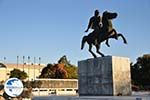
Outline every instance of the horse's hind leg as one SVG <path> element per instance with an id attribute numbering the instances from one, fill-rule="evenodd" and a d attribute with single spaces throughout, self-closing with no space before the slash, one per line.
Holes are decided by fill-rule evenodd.
<path id="1" fill-rule="evenodd" d="M 103 58 L 104 56 L 104 54 L 99 51 L 100 47 L 100 45 L 96 45 L 96 52 L 102 56 Z"/>
<path id="2" fill-rule="evenodd" d="M 127 44 L 127 40 L 125 38 L 122 34 L 118 34 L 118 37 L 121 36 L 125 44 Z"/>
<path id="3" fill-rule="evenodd" d="M 92 44 L 89 44 L 89 51 L 93 56 L 94 58 L 98 58 L 97 57 L 92 51 Z"/>

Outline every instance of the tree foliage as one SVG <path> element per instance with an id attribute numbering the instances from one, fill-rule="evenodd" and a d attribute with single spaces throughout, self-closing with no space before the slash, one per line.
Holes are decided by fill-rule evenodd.
<path id="1" fill-rule="evenodd" d="M 70 61 L 68 61 L 67 57 L 65 55 L 61 57 L 58 61 L 58 63 L 63 63 L 65 65 L 64 68 L 66 70 L 67 74 L 67 78 L 71 79 L 75 79 L 78 78 L 77 71 L 77 67 L 76 66 L 71 64 Z"/>
<path id="2" fill-rule="evenodd" d="M 52 64 L 48 64 L 47 66 L 43 68 L 40 76 L 38 77 L 43 78 L 55 78 L 55 72 L 53 70 L 53 65 Z"/>
<path id="3" fill-rule="evenodd" d="M 27 73 L 18 69 L 13 69 L 10 73 L 10 78 L 15 77 L 22 80 L 26 79 L 28 77 Z"/>
<path id="4" fill-rule="evenodd" d="M 77 71 L 77 67 L 73 65 L 71 66 L 65 66 L 65 70 L 67 71 L 67 78 L 70 79 L 77 79 L 78 77 Z"/>
<path id="5" fill-rule="evenodd" d="M 40 76 L 38 77 L 43 78 L 54 78 L 58 79 L 71 78 L 77 78 L 77 67 L 71 64 L 70 63 L 67 59 L 67 58 L 68 57 L 64 56 L 59 59 L 57 64 L 49 64 L 44 68 L 43 69 Z"/>
<path id="6" fill-rule="evenodd" d="M 137 62 L 133 65 L 132 63 L 131 66 L 131 75 L 133 82 L 133 84 L 141 86 L 148 85 L 149 85 L 150 81 L 150 54 L 146 54 L 148 55 L 143 55 L 142 57 L 138 57 L 137 60 Z"/>

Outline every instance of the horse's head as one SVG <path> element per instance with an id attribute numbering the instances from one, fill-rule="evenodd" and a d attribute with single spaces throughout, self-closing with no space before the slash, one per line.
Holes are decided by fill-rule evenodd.
<path id="1" fill-rule="evenodd" d="M 117 17 L 117 13 L 113 13 L 106 11 L 104 12 L 103 13 L 103 18 L 109 20 L 113 19 Z"/>
<path id="2" fill-rule="evenodd" d="M 107 11 L 103 12 L 102 20 L 103 28 L 103 29 L 107 31 L 108 30 L 110 30 L 107 28 L 112 28 L 113 26 L 111 20 L 117 17 L 117 13 L 113 13 Z"/>

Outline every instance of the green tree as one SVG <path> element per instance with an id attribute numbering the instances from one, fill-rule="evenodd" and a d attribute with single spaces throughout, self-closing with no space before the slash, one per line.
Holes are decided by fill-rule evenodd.
<path id="1" fill-rule="evenodd" d="M 77 79 L 78 77 L 77 70 L 78 70 L 76 66 L 72 65 L 70 66 L 65 66 L 65 70 L 67 71 L 67 78 L 70 79 Z"/>
<path id="2" fill-rule="evenodd" d="M 67 74 L 67 78 L 70 79 L 74 79 L 78 78 L 77 70 L 78 70 L 76 66 L 71 64 L 70 61 L 69 62 L 66 55 L 62 56 L 58 61 L 58 63 L 63 63 L 65 65 L 64 68 L 66 70 Z"/>
<path id="3" fill-rule="evenodd" d="M 63 56 L 58 60 L 58 64 L 53 64 L 55 65 L 49 64 L 45 67 L 43 69 L 40 76 L 38 77 L 43 78 L 57 78 L 61 79 L 68 78 L 73 79 L 78 77 L 77 74 L 77 67 L 71 64 L 70 65 L 70 60 L 69 62 L 67 58 L 65 55 Z"/>
<path id="4" fill-rule="evenodd" d="M 131 66 L 131 76 L 133 83 L 133 84 L 141 86 L 148 85 L 149 85 L 150 81 L 150 54 L 146 54 L 148 55 L 143 55 L 142 57 L 138 57 L 137 60 L 137 62 L 133 65 L 132 63 Z"/>
<path id="5" fill-rule="evenodd" d="M 63 56 L 58 60 L 58 63 L 62 64 L 60 63 L 62 63 L 66 66 L 70 66 L 70 64 L 71 66 L 70 61 L 69 62 L 66 55 Z"/>
<path id="6" fill-rule="evenodd" d="M 22 71 L 18 69 L 13 69 L 10 73 L 10 78 L 15 77 L 22 80 L 26 79 L 28 77 L 26 72 Z"/>
<path id="7" fill-rule="evenodd" d="M 55 71 L 53 67 L 55 65 L 49 64 L 47 64 L 47 66 L 43 68 L 40 76 L 38 77 L 41 78 L 55 78 Z"/>
<path id="8" fill-rule="evenodd" d="M 43 78 L 50 78 L 63 79 L 67 77 L 67 73 L 65 69 L 64 71 L 64 64 L 57 64 L 51 65 L 53 64 L 49 64 L 44 68 L 43 69 L 40 76 L 38 77 Z"/>

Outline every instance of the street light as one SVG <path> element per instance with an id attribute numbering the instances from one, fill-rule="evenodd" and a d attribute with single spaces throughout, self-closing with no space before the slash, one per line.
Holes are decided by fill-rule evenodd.
<path id="1" fill-rule="evenodd" d="M 6 62 L 6 57 L 4 57 L 4 65 Z"/>
<path id="2" fill-rule="evenodd" d="M 18 69 L 19 60 L 19 56 L 17 56 L 17 67 Z"/>
<path id="3" fill-rule="evenodd" d="M 24 70 L 24 66 L 25 62 L 24 64 L 25 56 L 23 56 L 23 72 Z"/>
<path id="4" fill-rule="evenodd" d="M 34 57 L 34 81 L 35 79 L 35 69 L 36 57 Z"/>
<path id="5" fill-rule="evenodd" d="M 5 81 L 7 78 L 7 67 L 6 65 L 6 70 L 5 71 L 6 75 L 5 76 Z M 6 57 L 4 57 L 4 62 L 3 62 L 5 66 L 6 64 Z"/>
<path id="6" fill-rule="evenodd" d="M 40 69 L 41 61 L 41 57 L 39 57 L 39 75 L 40 73 Z"/>
<path id="7" fill-rule="evenodd" d="M 30 77 L 29 70 L 29 69 L 30 63 L 29 65 L 30 61 L 30 56 L 28 56 L 28 81 Z"/>

